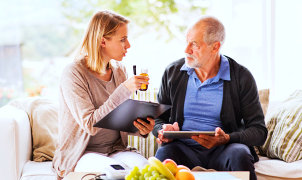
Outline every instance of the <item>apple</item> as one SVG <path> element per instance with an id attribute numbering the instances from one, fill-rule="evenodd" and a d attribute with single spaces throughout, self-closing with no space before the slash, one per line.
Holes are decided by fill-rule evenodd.
<path id="1" fill-rule="evenodd" d="M 186 169 L 180 169 L 177 173 L 175 177 L 176 179 L 177 180 L 195 180 L 195 178 L 191 171 Z"/>
<path id="2" fill-rule="evenodd" d="M 186 166 L 182 165 L 178 165 L 177 167 L 177 171 L 182 170 L 180 169 L 184 169 L 190 171 L 190 169 Z"/>
<path id="3" fill-rule="evenodd" d="M 164 166 L 165 166 L 171 171 L 174 176 L 175 176 L 178 170 L 176 162 L 171 159 L 167 159 L 163 161 Z"/>

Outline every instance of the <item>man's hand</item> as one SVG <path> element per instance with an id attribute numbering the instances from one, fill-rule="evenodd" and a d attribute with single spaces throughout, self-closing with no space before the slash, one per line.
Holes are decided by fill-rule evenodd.
<path id="1" fill-rule="evenodd" d="M 155 124 L 155 122 L 153 118 L 147 117 L 147 120 L 150 122 L 148 123 L 138 118 L 137 120 L 133 122 L 134 126 L 137 128 L 138 128 L 140 134 L 142 135 L 146 135 L 150 133 L 152 131 Z"/>
<path id="2" fill-rule="evenodd" d="M 226 144 L 230 139 L 229 135 L 224 132 L 221 128 L 217 127 L 215 130 L 215 136 L 207 135 L 192 136 L 192 139 L 196 141 L 201 145 L 209 149 L 216 146 Z"/>
<path id="3" fill-rule="evenodd" d="M 162 129 L 158 131 L 158 138 L 156 140 L 158 144 L 167 143 L 167 142 L 171 142 L 173 139 L 164 138 L 163 135 L 163 131 L 179 131 L 179 127 L 177 122 L 174 122 L 172 126 L 172 124 L 165 124 L 161 127 L 163 127 Z"/>

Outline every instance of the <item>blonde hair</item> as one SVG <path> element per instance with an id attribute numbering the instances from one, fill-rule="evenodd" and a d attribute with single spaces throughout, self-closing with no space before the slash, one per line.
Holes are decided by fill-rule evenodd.
<path id="1" fill-rule="evenodd" d="M 122 16 L 116 13 L 107 10 L 105 11 L 100 11 L 95 14 L 90 21 L 82 42 L 80 50 L 80 55 L 84 55 L 87 67 L 93 71 L 97 72 L 101 74 L 105 73 L 107 65 L 111 65 L 103 61 L 101 53 L 101 46 L 102 38 L 108 38 L 112 37 L 119 27 L 123 24 L 128 24 L 129 20 Z"/>

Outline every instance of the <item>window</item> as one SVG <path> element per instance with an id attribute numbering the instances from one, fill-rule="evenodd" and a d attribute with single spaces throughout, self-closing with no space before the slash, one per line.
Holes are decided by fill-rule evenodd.
<path id="1" fill-rule="evenodd" d="M 65 65 L 74 59 L 74 52 L 80 42 L 91 12 L 95 11 L 99 6 L 89 5 L 89 3 L 103 2 L 105 7 L 110 7 L 132 17 L 129 32 L 129 39 L 131 47 L 123 61 L 128 71 L 128 76 L 132 75 L 132 65 L 137 65 L 139 73 L 140 67 L 148 67 L 151 87 L 159 87 L 162 75 L 167 65 L 176 60 L 184 57 L 186 28 L 202 14 L 213 15 L 222 21 L 226 28 L 226 41 L 222 48 L 221 53 L 229 56 L 248 68 L 254 76 L 259 89 L 267 88 L 271 89 L 273 99 L 280 100 L 296 89 L 302 89 L 299 76 L 301 63 L 299 51 L 302 46 L 302 24 L 299 20 L 302 14 L 298 7 L 302 7 L 302 1 L 298 0 L 265 0 L 190 0 L 186 1 L 178 0 L 171 0 L 163 2 L 155 0 L 143 1 L 149 3 L 139 10 L 139 14 L 143 19 L 139 19 L 137 13 L 132 13 L 120 5 L 121 1 L 109 1 L 105 3 L 101 0 L 82 2 L 70 0 L 61 0 L 57 1 L 47 0 L 42 1 L 32 0 L 14 0 L 12 1 L 1 1 L 0 6 L 4 7 L 0 12 L 0 107 L 14 97 L 39 95 L 44 94 L 57 96 L 60 75 Z M 84 18 L 78 18 L 73 21 L 65 17 L 75 15 L 80 15 Z M 86 12 L 81 11 L 76 8 L 81 8 L 88 11 Z M 75 5 L 66 9 L 67 4 Z M 143 22 L 150 25 L 142 27 Z M 154 10 L 147 13 L 146 9 Z M 137 3 L 135 0 L 128 3 Z M 154 14 L 154 11 L 163 13 Z M 170 33 L 167 33 L 167 26 Z M 143 17 L 141 13 L 146 13 Z"/>

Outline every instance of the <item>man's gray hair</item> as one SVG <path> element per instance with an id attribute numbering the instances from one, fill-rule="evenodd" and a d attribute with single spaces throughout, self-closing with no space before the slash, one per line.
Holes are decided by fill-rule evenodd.
<path id="1" fill-rule="evenodd" d="M 214 17 L 208 16 L 209 17 L 204 17 L 199 20 L 196 24 L 196 25 L 202 23 L 200 24 L 204 25 L 204 42 L 208 44 L 209 45 L 217 41 L 221 43 L 221 46 L 224 42 L 225 38 L 225 30 L 224 26 L 218 19 Z"/>

